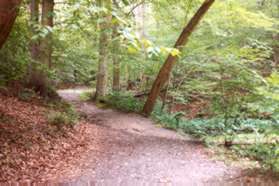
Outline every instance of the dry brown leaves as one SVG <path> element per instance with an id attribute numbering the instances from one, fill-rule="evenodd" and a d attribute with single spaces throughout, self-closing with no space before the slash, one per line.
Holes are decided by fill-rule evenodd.
<path id="1" fill-rule="evenodd" d="M 17 98 L 0 95 L 0 182 L 14 181 L 33 180 L 39 181 L 52 179 L 57 179 L 61 177 L 76 177 L 83 170 L 73 167 L 82 167 L 80 162 L 85 162 L 90 153 L 92 154 L 92 150 L 98 153 L 98 146 L 93 144 L 98 144 L 94 137 L 98 135 L 97 129 L 83 121 L 76 125 L 74 129 L 65 129 L 62 131 L 58 131 L 47 123 L 46 116 L 47 108 L 37 104 L 19 101 Z"/>
<path id="2" fill-rule="evenodd" d="M 181 112 L 179 111 L 185 112 L 185 118 L 189 119 L 193 119 L 201 116 L 205 117 L 210 115 L 210 113 L 208 111 L 210 102 L 206 100 L 196 100 L 198 101 L 193 101 L 187 104 L 176 104 L 172 106 L 171 111 L 172 112 Z"/>

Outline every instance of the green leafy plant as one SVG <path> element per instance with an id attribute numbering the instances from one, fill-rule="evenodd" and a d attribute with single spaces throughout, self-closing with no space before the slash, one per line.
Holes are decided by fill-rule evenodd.
<path id="1" fill-rule="evenodd" d="M 237 145 L 232 147 L 233 151 L 242 156 L 250 157 L 251 158 L 259 161 L 263 164 L 265 168 L 270 169 L 271 169 L 276 172 L 279 173 L 279 148 L 278 144 L 253 144 L 255 145 L 243 146 Z"/>
<path id="2" fill-rule="evenodd" d="M 49 113 L 47 117 L 48 123 L 52 125 L 57 127 L 59 130 L 63 128 L 64 126 L 73 127 L 76 123 L 78 118 L 76 114 L 73 112 L 65 112 L 53 111 Z"/>
<path id="3" fill-rule="evenodd" d="M 47 114 L 47 119 L 50 124 L 55 126 L 59 129 L 61 129 L 65 126 L 72 127 L 78 122 L 79 116 L 79 115 L 73 107 L 72 105 L 64 101 L 60 100 L 48 104 L 49 107 L 52 111 Z"/>
<path id="4" fill-rule="evenodd" d="M 125 92 L 113 92 L 105 98 L 105 103 L 110 106 L 126 112 L 139 112 L 142 110 L 144 102 L 135 98 L 131 93 Z"/>
<path id="5" fill-rule="evenodd" d="M 85 92 L 80 95 L 80 99 L 83 101 L 87 101 L 91 99 L 92 99 L 93 94 L 91 93 L 93 92 Z"/>
<path id="6" fill-rule="evenodd" d="M 36 93 L 31 89 L 26 89 L 26 88 L 22 90 L 18 93 L 18 98 L 23 101 L 29 101 L 36 96 Z"/>

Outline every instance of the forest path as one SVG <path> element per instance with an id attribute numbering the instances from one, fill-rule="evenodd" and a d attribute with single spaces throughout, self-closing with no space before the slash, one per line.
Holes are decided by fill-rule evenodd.
<path id="1" fill-rule="evenodd" d="M 178 185 L 210 183 L 224 183 L 228 180 L 232 180 L 241 174 L 239 169 L 227 166 L 222 162 L 211 160 L 205 149 L 201 144 L 194 143 L 190 137 L 182 136 L 173 131 L 157 127 L 151 120 L 136 114 L 119 112 L 111 109 L 101 109 L 97 107 L 92 103 L 80 101 L 80 94 L 89 90 L 83 89 L 68 89 L 58 91 L 61 97 L 75 105 L 79 112 L 86 116 L 87 120 L 95 126 L 101 128 L 100 132 L 100 136 L 95 136 L 101 140 L 105 150 L 102 154 L 102 158 L 88 170 L 84 171 L 85 173 L 75 185 L 82 185 L 91 181 L 96 184 L 101 183 L 101 185 L 159 185 L 164 184 Z"/>

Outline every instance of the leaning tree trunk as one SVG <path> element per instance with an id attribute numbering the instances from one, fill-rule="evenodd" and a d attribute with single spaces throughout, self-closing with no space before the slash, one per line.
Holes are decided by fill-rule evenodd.
<path id="1" fill-rule="evenodd" d="M 21 0 L 1 0 L 0 3 L 0 50 L 7 39 L 14 23 L 16 18 L 19 6 L 21 2 Z"/>
<path id="2" fill-rule="evenodd" d="M 161 89 L 165 84 L 168 80 L 173 67 L 178 57 L 170 54 L 169 55 L 164 64 L 161 68 L 157 77 L 154 83 L 153 84 L 151 91 L 145 104 L 143 110 L 143 114 L 147 115 L 147 116 L 151 114 L 155 105 L 157 99 L 159 95 Z M 209 9 L 214 2 L 216 0 L 205 0 L 204 2 L 196 13 L 192 18 L 185 28 L 183 30 L 174 47 L 175 48 L 179 50 L 183 49 L 182 48 L 187 42 L 190 36 L 198 24 Z"/>
<path id="3" fill-rule="evenodd" d="M 41 40 L 41 62 L 51 68 L 52 64 L 51 60 L 52 52 L 52 36 L 51 32 L 47 32 L 49 33 Z M 42 21 L 42 26 L 46 28 L 51 28 L 53 27 L 53 23 L 54 5 L 54 0 L 43 0 L 42 3 L 42 18 L 41 23 Z"/>
<path id="4" fill-rule="evenodd" d="M 108 32 L 111 26 L 111 0 L 98 0 L 98 3 L 100 7 L 104 7 L 108 10 L 101 13 L 103 14 L 99 17 L 103 20 L 99 23 L 100 32 L 99 45 L 99 57 L 98 72 L 97 77 L 96 92 L 94 98 L 96 100 L 106 95 L 107 91 L 108 68 L 107 65 L 108 61 L 109 45 L 109 34 Z"/>

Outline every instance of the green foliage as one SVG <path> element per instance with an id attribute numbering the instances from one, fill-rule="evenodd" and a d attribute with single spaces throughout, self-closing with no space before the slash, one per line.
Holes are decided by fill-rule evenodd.
<path id="1" fill-rule="evenodd" d="M 237 134 L 246 133 L 244 134 L 253 133 L 266 133 L 276 129 L 279 131 L 278 124 L 273 122 L 274 121 L 266 120 L 254 119 L 238 120 L 237 122 L 233 119 L 226 120 L 226 122 L 224 118 L 200 119 L 187 120 L 185 119 L 177 119 L 176 114 L 170 114 L 163 112 L 164 113 L 159 113 L 153 112 L 153 116 L 155 120 L 163 125 L 164 127 L 174 129 L 182 129 L 186 133 L 190 134 L 197 137 L 214 136 L 226 134 Z"/>
<path id="2" fill-rule="evenodd" d="M 32 99 L 33 98 L 37 95 L 36 94 L 33 90 L 29 89 L 26 89 L 26 88 L 22 90 L 18 93 L 18 98 L 22 101 L 31 101 Z"/>
<path id="3" fill-rule="evenodd" d="M 61 100 L 59 100 L 52 102 L 48 103 L 48 107 L 52 110 L 51 112 L 47 114 L 48 123 L 55 126 L 59 129 L 61 129 L 65 126 L 66 127 L 72 127 L 78 122 L 79 116 L 75 109 L 74 109 L 72 105 L 66 102 Z"/>
<path id="4" fill-rule="evenodd" d="M 130 93 L 126 92 L 112 92 L 112 93 L 108 95 L 105 99 L 105 103 L 110 106 L 114 108 L 116 108 L 122 111 L 129 112 L 139 112 L 142 110 L 144 102 L 137 99 Z"/>
<path id="5" fill-rule="evenodd" d="M 91 100 L 93 95 L 92 92 L 93 90 L 89 92 L 83 92 L 80 96 L 80 100 L 85 101 Z"/>
<path id="6" fill-rule="evenodd" d="M 257 96 L 256 87 L 262 85 L 262 79 L 257 77 L 254 72 L 247 68 L 245 68 L 245 64 L 237 62 L 235 58 L 221 63 L 220 63 L 216 70 L 212 69 L 213 76 L 210 76 L 209 79 L 211 79 L 212 84 L 211 84 L 213 90 L 211 95 L 212 97 L 212 111 L 219 115 L 223 115 L 225 120 L 232 118 L 237 118 L 242 117 L 249 112 L 247 106 L 249 103 L 254 102 L 258 99 L 261 99 L 258 94 Z"/>
<path id="7" fill-rule="evenodd" d="M 242 156 L 244 156 L 252 158 L 261 162 L 264 164 L 265 168 L 270 169 L 271 169 L 275 172 L 279 173 L 279 148 L 278 144 L 253 144 L 255 145 L 243 146 L 237 145 L 232 147 L 233 151 L 234 151 Z"/>
<path id="8" fill-rule="evenodd" d="M 19 15 L 7 42 L 6 42 L 4 46 L 0 51 L 0 85 L 5 85 L 10 82 L 15 80 L 19 80 L 25 76 L 28 64 L 29 59 L 28 46 L 29 43 L 28 38 L 28 27 L 26 27 L 27 23 L 26 16 L 26 12 L 22 11 L 21 11 L 20 15 Z"/>
<path id="9" fill-rule="evenodd" d="M 178 129 L 179 125 L 179 120 L 178 122 L 175 118 L 175 114 L 159 113 L 155 113 L 154 111 L 152 116 L 155 120 L 156 121 L 161 124 L 166 128 L 171 129 Z"/>
<path id="10" fill-rule="evenodd" d="M 76 122 L 76 117 L 75 115 L 63 112 L 59 112 L 55 111 L 54 112 L 50 112 L 48 115 L 48 123 L 52 125 L 58 127 L 56 128 L 61 129 L 65 126 L 68 126 L 73 127 L 73 126 Z"/>
<path id="11" fill-rule="evenodd" d="M 177 115 L 180 115 L 180 113 L 176 113 L 170 114 L 160 110 L 161 106 L 158 104 L 152 116 L 158 123 L 160 123 L 163 127 L 175 130 L 181 130 L 186 133 L 202 139 L 207 143 L 205 144 L 214 145 L 215 143 L 225 145 L 225 141 L 232 141 L 232 150 L 237 154 L 244 157 L 248 157 L 254 159 L 258 161 L 262 164 L 264 168 L 271 169 L 275 172 L 279 172 L 279 150 L 278 141 L 279 127 L 278 123 L 270 120 L 250 119 L 239 119 L 237 122 L 233 119 L 226 120 L 223 118 L 199 119 L 187 120 L 183 119 L 177 120 Z M 242 143 L 245 145 L 237 145 Z"/>

